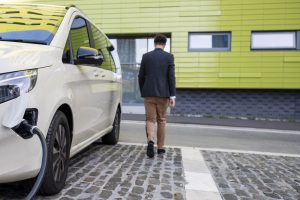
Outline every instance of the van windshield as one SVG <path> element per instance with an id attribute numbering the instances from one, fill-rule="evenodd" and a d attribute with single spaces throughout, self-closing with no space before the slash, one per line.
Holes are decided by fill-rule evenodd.
<path id="1" fill-rule="evenodd" d="M 49 45 L 51 42 L 66 13 L 66 9 L 63 7 L 57 7 L 47 6 L 37 5 L 39 6 L 31 5 L 10 5 L 0 4 L 0 41 L 6 41 L 19 42 L 40 44 Z"/>

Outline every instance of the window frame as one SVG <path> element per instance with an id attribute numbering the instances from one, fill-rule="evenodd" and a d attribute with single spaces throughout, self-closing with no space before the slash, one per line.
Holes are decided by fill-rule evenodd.
<path id="1" fill-rule="evenodd" d="M 72 42 L 70 33 L 69 33 L 66 41 L 65 48 L 68 44 L 70 51 L 70 57 L 69 62 L 63 62 L 63 59 L 62 60 L 63 64 L 73 64 L 74 66 L 74 62 L 73 49 Z M 63 57 L 63 55 L 61 56 Z M 64 52 L 63 53 L 64 55 Z"/>
<path id="2" fill-rule="evenodd" d="M 149 50 L 149 45 L 148 45 L 149 40 L 154 38 L 155 35 L 150 34 L 150 35 L 145 34 L 129 35 L 119 35 L 109 34 L 107 35 L 110 41 L 112 40 L 116 40 L 116 42 L 120 39 L 134 39 L 135 41 L 139 39 L 145 39 L 147 44 L 146 45 L 146 49 L 147 51 L 145 53 L 149 52 L 155 49 L 156 48 Z M 166 52 L 171 53 L 172 53 L 172 39 L 171 34 L 165 34 L 167 38 L 167 43 L 169 43 L 170 49 L 169 47 L 169 52 L 166 50 L 168 50 L 166 47 L 165 50 Z M 139 61 L 138 59 L 137 61 L 137 57 L 135 57 L 135 63 L 120 63 L 120 65 L 129 64 L 135 65 L 139 65 L 142 63 L 140 63 L 142 56 Z M 118 47 L 116 46 L 114 46 L 117 51 Z M 135 56 L 137 55 L 135 51 Z M 142 54 L 144 54 L 143 52 Z"/>
<path id="3" fill-rule="evenodd" d="M 188 52 L 229 52 L 231 51 L 232 33 L 231 31 L 214 31 L 210 32 L 189 32 L 188 35 Z M 227 35 L 228 37 L 228 47 L 224 48 L 191 48 L 190 46 L 191 36 L 193 36 L 194 35 L 212 35 L 210 36 L 217 35 Z"/>
<path id="4" fill-rule="evenodd" d="M 250 40 L 250 50 L 253 51 L 283 51 L 281 50 L 288 51 L 295 51 L 300 50 L 300 31 L 298 30 L 269 30 L 263 31 L 265 30 L 260 30 L 258 31 L 251 31 Z M 255 33 L 266 34 L 271 33 L 275 34 L 286 33 L 294 33 L 295 46 L 293 48 L 285 47 L 287 48 L 282 47 L 278 48 L 274 47 L 267 48 L 254 48 L 253 45 L 253 37 Z"/>
<path id="5" fill-rule="evenodd" d="M 73 46 L 73 40 L 71 35 L 72 35 L 71 33 L 72 29 L 72 25 L 75 19 L 76 20 L 77 18 L 81 18 L 85 21 L 86 25 L 86 28 L 88 36 L 89 42 L 89 47 L 93 48 L 92 44 L 94 44 L 93 41 L 92 35 L 90 31 L 90 24 L 88 20 L 84 17 L 80 15 L 76 15 L 73 19 L 71 23 L 71 25 L 69 31 L 68 36 L 70 40 L 70 45 L 72 49 L 71 50 L 72 53 L 71 58 L 72 61 L 70 61 L 74 64 L 76 62 L 73 62 L 77 59 L 77 55 L 73 55 L 74 51 Z"/>
<path id="6" fill-rule="evenodd" d="M 94 41 L 93 27 L 97 30 L 98 34 L 102 34 L 100 35 L 106 38 L 106 43 L 110 42 L 109 41 L 109 39 L 106 34 L 97 27 L 96 24 L 89 22 L 89 29 L 88 27 L 90 36 L 91 37 L 93 42 L 92 41 L 93 46 L 91 47 L 96 49 L 95 40 Z M 107 44 L 107 49 L 106 50 L 108 51 L 109 57 L 109 61 L 113 60 L 113 63 L 111 63 L 111 69 L 107 69 L 103 68 L 101 66 L 97 66 L 100 68 L 104 70 L 105 70 L 115 73 L 117 72 L 117 68 L 114 60 L 111 54 L 111 52 L 108 48 L 109 47 Z M 97 49 L 103 56 L 104 61 L 102 62 L 105 62 L 105 58 L 106 59 L 102 51 L 102 49 Z"/>

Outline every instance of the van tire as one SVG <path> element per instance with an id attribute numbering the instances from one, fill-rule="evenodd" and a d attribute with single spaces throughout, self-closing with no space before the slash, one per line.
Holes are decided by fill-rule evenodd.
<path id="1" fill-rule="evenodd" d="M 48 148 L 48 153 L 47 166 L 43 182 L 40 188 L 40 195 L 53 195 L 58 193 L 64 188 L 68 172 L 69 163 L 70 155 L 70 130 L 69 126 L 68 121 L 64 113 L 60 111 L 57 111 L 54 116 L 50 125 L 46 139 L 47 144 Z M 52 164 L 56 161 L 56 165 Z"/>
<path id="2" fill-rule="evenodd" d="M 113 128 L 111 132 L 102 137 L 102 141 L 104 144 L 113 145 L 117 144 L 119 139 L 120 129 L 121 113 L 120 108 L 118 108 L 116 112 L 116 113 L 113 124 Z"/>

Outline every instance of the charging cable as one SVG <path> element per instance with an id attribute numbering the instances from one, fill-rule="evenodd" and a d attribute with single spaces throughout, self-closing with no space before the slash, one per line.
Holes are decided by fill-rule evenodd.
<path id="1" fill-rule="evenodd" d="M 33 200 L 41 185 L 45 174 L 47 162 L 47 144 L 44 136 L 42 132 L 35 126 L 31 125 L 25 120 L 23 120 L 17 129 L 23 131 L 16 131 L 20 136 L 26 139 L 27 139 L 33 136 L 33 135 L 37 135 L 41 143 L 42 147 L 42 162 L 40 170 L 33 187 L 32 188 L 30 192 L 26 197 L 25 200 Z"/>

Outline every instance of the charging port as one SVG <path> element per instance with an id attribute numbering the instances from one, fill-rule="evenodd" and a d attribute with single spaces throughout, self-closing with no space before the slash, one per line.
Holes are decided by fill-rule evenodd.
<path id="1" fill-rule="evenodd" d="M 30 125 L 35 126 L 37 125 L 38 117 L 38 110 L 35 108 L 28 108 L 30 109 L 26 109 L 24 116 L 24 118 Z"/>
<path id="2" fill-rule="evenodd" d="M 26 109 L 24 116 L 24 121 L 26 121 L 27 125 L 23 123 L 23 122 L 18 125 L 12 129 L 23 138 L 25 139 L 29 139 L 34 135 L 31 132 L 31 131 L 28 125 L 34 126 L 38 125 L 37 124 L 38 116 L 38 110 L 34 108 L 29 108 L 31 109 Z"/>

